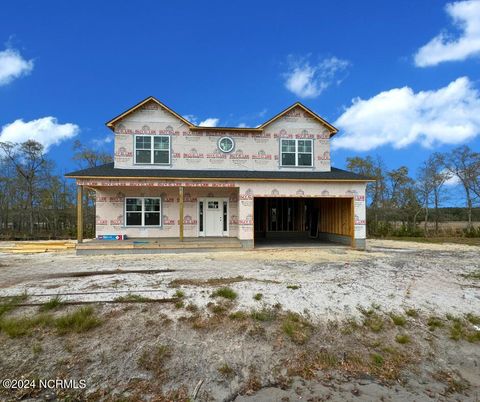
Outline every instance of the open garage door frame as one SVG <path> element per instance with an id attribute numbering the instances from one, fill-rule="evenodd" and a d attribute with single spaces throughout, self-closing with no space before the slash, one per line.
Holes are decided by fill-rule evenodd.
<path id="1" fill-rule="evenodd" d="M 284 239 L 293 238 L 297 239 L 324 240 L 355 246 L 354 231 L 355 224 L 354 205 L 354 197 L 254 197 L 254 240 L 267 239 Z"/>

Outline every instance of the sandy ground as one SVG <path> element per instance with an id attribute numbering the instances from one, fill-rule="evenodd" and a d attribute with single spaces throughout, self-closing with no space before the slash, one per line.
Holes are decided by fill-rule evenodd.
<path id="1" fill-rule="evenodd" d="M 0 376 L 80 376 L 89 380 L 88 392 L 75 394 L 79 400 L 116 400 L 120 395 L 128 400 L 186 400 L 200 383 L 197 400 L 276 401 L 285 400 L 480 400 L 480 343 L 449 340 L 448 319 L 443 329 L 429 331 L 426 322 L 430 316 L 480 314 L 480 281 L 467 276 L 480 270 L 480 248 L 473 246 L 370 240 L 366 252 L 341 247 L 310 249 L 287 249 L 208 253 L 113 256 L 77 256 L 72 252 L 25 255 L 0 254 L 0 297 L 28 294 L 27 304 L 44 303 L 56 295 L 66 302 L 92 302 L 105 323 L 87 333 L 57 337 L 42 329 L 29 336 L 12 339 L 0 332 Z M 419 317 L 410 319 L 402 329 L 411 335 L 413 341 L 400 347 L 394 340 L 400 329 L 389 321 L 380 333 L 370 333 L 363 326 L 347 337 L 342 329 L 352 318 L 361 323 L 372 306 L 386 321 L 390 312 L 403 314 L 406 309 L 418 309 Z M 277 308 L 280 318 L 271 322 L 231 321 L 223 311 L 212 312 L 212 290 L 227 284 L 239 297 L 223 309 L 229 312 Z M 378 352 L 385 354 L 386 361 L 404 358 L 405 366 L 398 376 L 389 376 L 371 366 L 349 363 L 345 355 L 357 354 L 364 359 Z M 308 341 L 291 343 L 282 334 L 282 317 L 289 312 L 297 312 L 311 324 Z M 174 352 L 161 371 L 138 367 L 139 356 L 156 345 L 168 345 Z M 118 297 L 133 294 L 155 299 L 175 298 L 177 289 L 184 291 L 183 306 L 196 306 L 196 310 L 162 303 L 109 304 Z M 343 362 L 330 371 L 316 360 L 307 371 L 294 369 L 303 353 L 311 356 L 325 348 Z M 37 306 L 23 306 L 12 312 L 13 316 L 36 314 Z M 32 346 L 40 342 L 42 353 L 32 353 Z M 50 395 L 44 393 L 30 395 L 32 401 Z M 20 394 L 0 394 L 2 396 L 16 401 Z M 234 372 L 218 374 L 223 364 Z M 253 299 L 256 293 L 262 293 L 261 301 Z M 78 307 L 66 306 L 65 311 Z"/>
<path id="2" fill-rule="evenodd" d="M 336 248 L 263 250 L 244 252 L 195 253 L 175 255 L 77 256 L 73 253 L 50 253 L 30 255 L 0 255 L 0 297 L 28 292 L 31 301 L 43 302 L 58 294 L 68 301 L 101 301 L 110 300 L 129 292 L 152 298 L 172 297 L 176 290 L 168 286 L 173 279 L 207 280 L 213 278 L 242 277 L 246 280 L 229 285 L 239 293 L 238 309 L 255 307 L 253 295 L 262 292 L 264 301 L 269 304 L 281 303 L 284 309 L 299 312 L 307 311 L 317 319 L 337 318 L 358 313 L 357 305 L 367 306 L 378 303 L 390 310 L 413 306 L 431 312 L 448 313 L 454 311 L 460 313 L 479 312 L 479 290 L 461 276 L 480 268 L 480 248 L 453 244 L 444 245 L 371 240 L 368 251 L 363 252 L 341 247 Z M 181 286 L 190 301 L 203 308 L 210 300 L 209 293 L 202 286 Z M 115 271 L 108 275 L 92 275 L 99 271 Z M 301 291 L 285 289 L 287 285 L 299 286 Z M 79 272 L 93 274 L 90 276 L 70 277 Z M 140 273 L 120 274 L 126 270 L 136 270 Z M 150 273 L 156 270 L 173 270 L 169 272 Z"/>

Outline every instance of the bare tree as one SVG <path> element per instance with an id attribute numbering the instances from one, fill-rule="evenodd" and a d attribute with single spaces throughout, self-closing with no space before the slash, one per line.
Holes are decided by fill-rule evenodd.
<path id="1" fill-rule="evenodd" d="M 81 168 L 89 168 L 94 167 L 108 163 L 112 162 L 113 160 L 111 155 L 104 152 L 87 147 L 78 140 L 76 140 L 73 147 L 74 153 L 73 159 L 78 163 Z"/>
<path id="2" fill-rule="evenodd" d="M 447 171 L 458 178 L 464 189 L 466 198 L 468 222 L 468 228 L 472 229 L 472 211 L 473 203 L 476 197 L 476 193 L 475 191 L 478 180 L 480 165 L 480 154 L 471 150 L 468 146 L 464 145 L 454 149 L 451 152 L 439 155 L 439 161 Z"/>
<path id="3" fill-rule="evenodd" d="M 33 140 L 29 140 L 21 144 L 8 142 L 0 142 L 0 147 L 3 151 L 7 160 L 15 167 L 17 173 L 23 180 L 26 192 L 26 205 L 29 212 L 29 233 L 33 236 L 34 228 L 34 207 L 38 181 L 40 180 L 40 173 L 46 164 L 43 145 Z"/>
<path id="4" fill-rule="evenodd" d="M 379 219 L 379 211 L 381 211 L 384 205 L 385 199 L 386 184 L 385 183 L 385 172 L 386 170 L 383 162 L 379 156 L 375 159 L 368 155 L 366 158 L 357 157 L 347 158 L 347 169 L 356 173 L 366 176 L 375 180 L 376 181 L 368 183 L 366 189 L 367 197 L 370 201 L 370 207 L 373 213 L 374 223 L 374 227 L 377 228 Z"/>

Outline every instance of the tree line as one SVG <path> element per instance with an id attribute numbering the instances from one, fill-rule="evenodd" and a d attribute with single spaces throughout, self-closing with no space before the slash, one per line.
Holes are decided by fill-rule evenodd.
<path id="1" fill-rule="evenodd" d="M 72 180 L 68 180 L 62 175 L 55 174 L 55 164 L 47 155 L 43 146 L 34 140 L 29 140 L 22 143 L 0 142 L 0 240 L 13 239 L 63 239 L 76 237 L 76 187 Z M 85 146 L 78 141 L 74 143 L 73 158 L 79 169 L 96 166 L 113 161 L 111 156 L 103 152 Z M 87 191 L 84 200 L 84 208 L 85 236 L 94 236 L 95 222 L 94 193 Z"/>
<path id="2" fill-rule="evenodd" d="M 456 217 L 466 221 L 466 226 L 460 234 L 471 237 L 480 237 L 480 228 L 473 223 L 480 221 L 480 211 L 476 207 L 480 202 L 480 153 L 474 151 L 469 147 L 464 145 L 444 153 L 434 153 L 425 160 L 418 169 L 415 176 L 411 176 L 408 167 L 404 166 L 391 170 L 387 169 L 383 160 L 379 157 L 368 156 L 364 158 L 359 157 L 347 158 L 347 168 L 354 172 L 365 175 L 375 180 L 367 185 L 367 231 L 370 236 L 437 236 L 440 231 L 440 222 L 449 220 L 448 213 L 449 209 L 441 208 L 441 205 L 448 201 L 449 194 L 446 183 L 453 179 L 463 191 L 462 195 L 465 205 L 463 209 L 465 216 L 459 216 L 457 210 Z"/>
<path id="3" fill-rule="evenodd" d="M 376 180 L 367 184 L 367 231 L 370 236 L 434 236 L 439 234 L 440 222 L 448 220 L 466 220 L 466 227 L 462 235 L 469 236 L 480 236 L 480 228 L 473 223 L 480 221 L 480 174 L 480 154 L 464 145 L 446 153 L 435 153 L 425 160 L 413 177 L 405 165 L 389 171 L 381 157 L 357 157 L 347 158 L 347 169 Z M 21 143 L 0 142 L 0 239 L 31 239 L 35 238 L 56 239 L 76 237 L 76 190 L 74 182 L 55 173 L 55 164 L 48 156 L 41 144 L 32 140 Z M 78 141 L 74 143 L 73 158 L 79 169 L 93 167 L 113 161 L 110 155 L 86 146 Z M 87 190 L 84 199 L 84 237 L 93 237 L 95 233 L 95 193 Z M 441 208 L 447 200 L 446 182 L 455 178 L 462 189 L 465 206 L 461 208 Z"/>

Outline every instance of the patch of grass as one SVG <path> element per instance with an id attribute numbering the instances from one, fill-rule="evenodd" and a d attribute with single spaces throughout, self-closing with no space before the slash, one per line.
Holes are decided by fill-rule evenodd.
<path id="1" fill-rule="evenodd" d="M 63 301 L 59 295 L 58 295 L 53 298 L 52 298 L 44 304 L 38 309 L 43 312 L 44 312 L 52 310 L 55 310 L 59 308 L 63 305 Z"/>
<path id="2" fill-rule="evenodd" d="M 444 325 L 443 321 L 438 317 L 434 316 L 432 316 L 428 318 L 427 323 L 429 330 L 433 332 L 434 330 L 438 328 L 442 328 Z"/>
<path id="3" fill-rule="evenodd" d="M 18 307 L 18 305 L 27 300 L 28 296 L 27 292 L 25 290 L 25 292 L 19 295 L 9 297 L 1 298 L 0 307 L 0 318 L 5 314 L 11 311 L 17 307 Z"/>
<path id="4" fill-rule="evenodd" d="M 242 311 L 235 311 L 229 315 L 229 318 L 232 320 L 245 320 L 248 318 L 248 314 L 246 312 Z"/>
<path id="5" fill-rule="evenodd" d="M 480 341 L 480 331 L 476 330 L 470 326 L 471 322 L 463 319 L 459 317 L 455 317 L 449 321 L 451 321 L 451 325 L 449 329 L 450 334 L 450 338 L 453 340 L 458 341 L 462 339 L 469 341 L 467 342 L 475 343 Z"/>
<path id="6" fill-rule="evenodd" d="M 225 363 L 216 370 L 225 378 L 233 378 L 235 375 L 235 370 L 230 367 L 227 363 Z"/>
<path id="7" fill-rule="evenodd" d="M 298 285 L 287 285 L 286 287 L 287 289 L 296 290 L 300 289 L 300 286 Z"/>
<path id="8" fill-rule="evenodd" d="M 381 355 L 377 353 L 373 353 L 372 355 L 371 353 L 371 359 L 374 364 L 378 366 L 382 366 L 384 362 L 384 357 Z"/>
<path id="9" fill-rule="evenodd" d="M 289 312 L 283 320 L 282 325 L 282 330 L 294 343 L 299 344 L 303 344 L 310 338 L 311 334 L 312 328 L 311 324 L 300 315 L 296 313 Z"/>
<path id="10" fill-rule="evenodd" d="M 211 297 L 220 297 L 225 298 L 231 300 L 235 300 L 238 296 L 236 292 L 232 289 L 228 287 L 223 287 L 218 289 L 212 293 Z"/>
<path id="11" fill-rule="evenodd" d="M 419 315 L 418 310 L 417 310 L 413 308 L 407 308 L 409 309 L 405 309 L 405 314 L 410 317 L 415 318 L 417 318 Z"/>
<path id="12" fill-rule="evenodd" d="M 384 327 L 385 321 L 380 315 L 375 312 L 365 316 L 362 324 L 373 332 L 377 333 L 382 331 Z"/>
<path id="13" fill-rule="evenodd" d="M 411 340 L 409 335 L 407 334 L 398 334 L 395 339 L 397 343 L 404 344 L 410 343 Z"/>
<path id="14" fill-rule="evenodd" d="M 172 354 L 170 348 L 166 345 L 159 345 L 150 350 L 146 350 L 143 352 L 138 360 L 139 367 L 145 370 L 154 372 L 158 375 L 163 374 L 166 361 L 170 358 Z"/>
<path id="15" fill-rule="evenodd" d="M 253 297 L 254 300 L 259 301 L 263 298 L 263 294 L 261 293 L 256 293 Z"/>
<path id="16" fill-rule="evenodd" d="M 115 302 L 125 303 L 132 302 L 146 302 L 151 300 L 150 298 L 135 294 L 129 293 L 128 294 L 124 296 L 120 296 L 114 299 Z"/>
<path id="17" fill-rule="evenodd" d="M 175 293 L 175 296 L 178 298 L 184 298 L 185 296 L 184 290 L 183 292 L 181 289 L 177 289 Z"/>
<path id="18" fill-rule="evenodd" d="M 373 307 L 367 308 L 363 306 L 359 305 L 358 304 L 357 308 L 359 312 L 363 315 L 367 317 L 376 314 L 375 308 Z"/>
<path id="19" fill-rule="evenodd" d="M 57 330 L 58 334 L 64 334 L 74 332 L 79 333 L 88 331 L 98 326 L 102 323 L 101 319 L 96 315 L 93 307 L 90 306 L 86 307 L 82 307 L 73 312 L 65 314 L 54 320 L 54 325 Z"/>
<path id="20" fill-rule="evenodd" d="M 47 326 L 51 325 L 52 321 L 51 315 L 41 314 L 34 317 L 26 317 L 2 319 L 0 322 L 0 330 L 6 333 L 9 337 L 13 338 L 28 335 L 36 328 L 42 326 Z"/>
<path id="21" fill-rule="evenodd" d="M 341 333 L 345 335 L 348 335 L 353 333 L 357 331 L 360 327 L 358 323 L 355 318 L 347 318 L 343 323 L 341 327 Z"/>
<path id="22" fill-rule="evenodd" d="M 263 309 L 251 311 L 250 316 L 253 320 L 265 322 L 274 321 L 277 317 L 277 311 L 273 310 L 274 309 L 263 308 Z"/>
<path id="23" fill-rule="evenodd" d="M 463 274 L 460 276 L 462 276 L 467 279 L 469 279 L 480 280 L 480 269 L 474 271 L 467 273 L 469 274 Z"/>
<path id="24" fill-rule="evenodd" d="M 400 326 L 404 326 L 406 323 L 406 317 L 400 314 L 390 313 L 390 317 L 395 325 Z"/>
<path id="25" fill-rule="evenodd" d="M 465 315 L 465 318 L 473 325 L 480 325 L 480 315 L 478 315 L 471 313 L 469 313 Z"/>
<path id="26" fill-rule="evenodd" d="M 180 309 L 184 307 L 184 303 L 183 300 L 180 300 L 176 302 L 175 303 L 174 305 L 176 309 Z"/>

